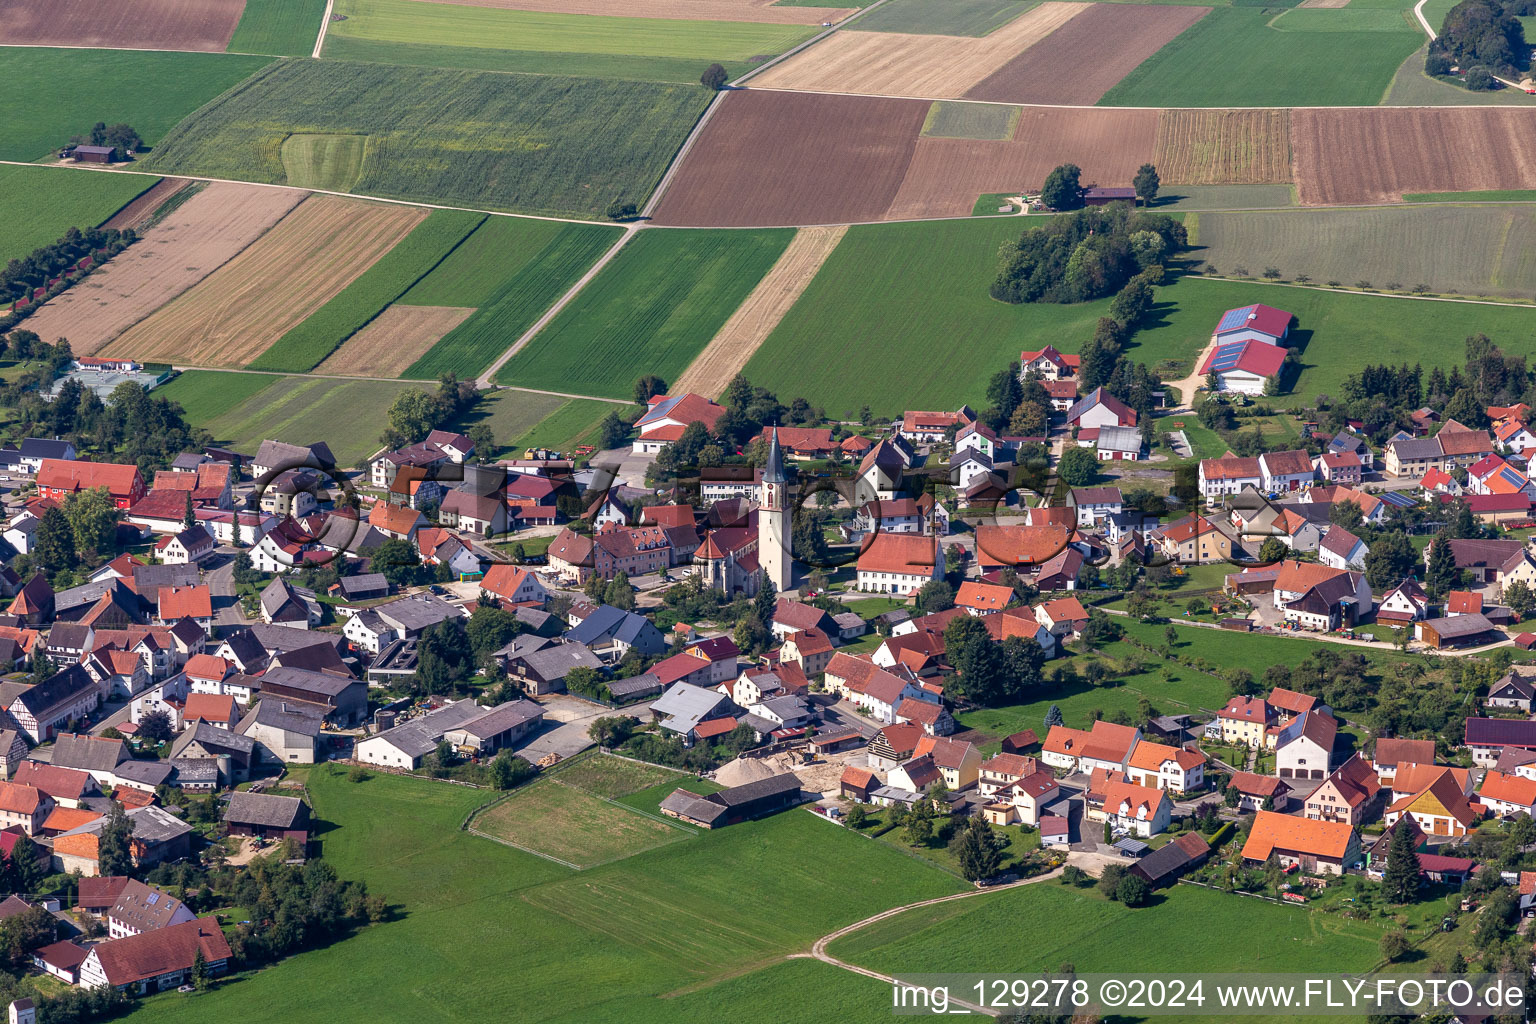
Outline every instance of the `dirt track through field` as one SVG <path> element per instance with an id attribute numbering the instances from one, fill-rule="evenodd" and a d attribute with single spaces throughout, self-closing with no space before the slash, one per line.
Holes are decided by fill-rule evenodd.
<path id="1" fill-rule="evenodd" d="M 984 37 L 964 37 L 918 34 L 839 31 L 752 79 L 753 87 L 871 95 L 961 98 L 972 88 L 1093 5 L 1046 1 Z"/>
<path id="2" fill-rule="evenodd" d="M 1160 113 L 1153 161 L 1164 184 L 1195 185 L 1287 183 L 1293 180 L 1289 111 L 1281 109 L 1245 110 L 1165 110 Z"/>
<path id="3" fill-rule="evenodd" d="M 164 178 L 118 211 L 100 226 L 120 230 L 129 228 L 138 229 L 173 195 L 191 184 L 191 180 L 183 178 Z"/>
<path id="4" fill-rule="evenodd" d="M 692 226 L 774 226 L 804 224 L 833 224 L 880 219 L 892 202 L 911 158 L 930 105 L 924 101 L 743 90 L 726 94 L 669 185 L 653 216 L 657 224 Z"/>
<path id="5" fill-rule="evenodd" d="M 88 355 L 207 277 L 264 234 L 310 194 L 301 191 L 215 181 L 191 197 L 106 266 L 44 305 L 25 324 L 47 341 L 67 336 L 75 353 Z"/>
<path id="6" fill-rule="evenodd" d="M 1025 108 L 1011 141 L 924 138 L 918 141 L 911 164 L 886 215 L 889 220 L 968 215 L 980 194 L 1040 188 L 1051 168 L 1071 161 L 1081 167 L 1083 184 L 1128 185 L 1140 164 L 1152 158 L 1159 116 L 1156 110 L 1067 109 Z"/>
<path id="7" fill-rule="evenodd" d="M 1206 7 L 1095 3 L 1051 33 L 1048 45 L 1030 47 L 963 94 L 969 99 L 1002 102 L 1093 105 L 1128 73 L 1211 11 Z"/>
<path id="8" fill-rule="evenodd" d="M 1298 109 L 1291 113 L 1292 144 L 1301 203 L 1311 205 L 1396 202 L 1407 192 L 1429 192 L 1536 189 L 1536 109 L 1455 107 L 1451 108 L 1400 108 Z"/>
<path id="9" fill-rule="evenodd" d="M 0 43 L 63 46 L 94 46 L 133 49 L 173 49 L 224 52 L 244 10 L 245 0 L 35 0 L 0 0 Z"/>
<path id="10" fill-rule="evenodd" d="M 735 374 L 739 372 L 796 301 L 847 232 L 846 226 L 801 228 L 773 267 L 673 385 L 674 393 L 690 392 L 713 398 L 722 392 Z"/>
<path id="11" fill-rule="evenodd" d="M 371 322 L 345 342 L 317 368 L 315 372 L 376 377 L 397 377 L 449 332 L 475 312 L 475 307 L 421 306 L 390 305 Z"/>
<path id="12" fill-rule="evenodd" d="M 119 336 L 105 349 L 107 355 L 132 357 L 145 361 L 176 361 L 208 366 L 245 366 L 289 330 L 350 284 L 428 215 L 426 209 L 317 195 L 197 286 Z"/>
<path id="13" fill-rule="evenodd" d="M 815 26 L 827 21 L 835 23 L 844 19 L 858 8 L 773 6 L 773 0 L 601 0 L 427 0 L 431 2 L 524 11 L 586 15 L 600 15 L 671 20 L 727 21 Z"/>

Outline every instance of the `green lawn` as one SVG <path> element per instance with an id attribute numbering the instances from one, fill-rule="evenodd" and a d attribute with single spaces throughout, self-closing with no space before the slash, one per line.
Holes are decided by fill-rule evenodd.
<path id="1" fill-rule="evenodd" d="M 252 368 L 300 372 L 311 370 L 409 288 L 440 264 L 484 219 L 484 214 L 447 210 L 435 210 L 372 266 L 338 294 L 267 349 L 251 364 Z"/>
<path id="2" fill-rule="evenodd" d="M 460 430 L 482 423 L 489 427 L 499 447 L 509 451 L 513 442 L 568 401 L 559 397 L 515 390 L 497 390 L 485 393 L 476 408 L 457 425 Z"/>
<path id="3" fill-rule="evenodd" d="M 407 304 L 479 307 L 476 313 L 452 330 L 401 375 L 412 378 L 434 378 L 449 370 L 467 378 L 484 370 L 558 300 L 618 238 L 620 229 L 493 216 L 399 301 Z"/>
<path id="4" fill-rule="evenodd" d="M 101 224 L 127 203 L 157 183 L 157 178 L 139 175 L 115 175 L 67 171 L 56 169 L 0 165 L 0 222 L 5 225 L 0 237 L 0 265 L 13 258 L 24 257 L 38 247 L 54 243 L 72 227 L 91 228 Z"/>
<path id="5" fill-rule="evenodd" d="M 1422 44 L 1424 36 L 1395 11 L 1291 10 L 1276 18 L 1273 8 L 1232 7 L 1215 9 L 1131 72 L 1100 99 L 1100 106 L 1292 106 L 1373 105 L 1380 102 L 1400 64 Z"/>
<path id="6" fill-rule="evenodd" d="M 497 374 L 498 382 L 628 399 L 637 376 L 655 372 L 666 380 L 675 380 L 768 271 L 793 237 L 793 229 L 763 230 L 647 230 L 640 232 L 562 312 Z"/>
<path id="7" fill-rule="evenodd" d="M 209 370 L 189 370 L 181 373 L 170 382 L 155 390 L 155 396 L 174 400 L 183 407 L 188 422 L 194 426 L 201 426 L 226 413 L 281 378 L 268 374 L 225 372 Z"/>
<path id="8" fill-rule="evenodd" d="M 195 425 L 206 427 L 218 440 L 243 451 L 253 451 L 264 438 L 305 445 L 320 440 L 327 441 L 340 467 L 352 466 L 378 449 L 389 405 L 400 392 L 417 384 L 291 376 L 266 379 L 271 385 L 223 407 L 223 411 L 205 420 L 192 419 Z M 186 386 L 197 389 L 199 381 Z"/>
<path id="9" fill-rule="evenodd" d="M 292 134 L 367 135 L 359 175 L 350 189 L 383 197 L 560 215 L 599 216 L 615 198 L 643 202 L 709 99 L 702 88 L 387 66 L 336 61 L 283 60 L 185 120 L 161 144 L 148 162 L 157 170 L 278 183 L 288 182 L 281 142 Z"/>
<path id="10" fill-rule="evenodd" d="M 324 0 L 246 0 L 241 19 L 228 47 L 229 52 L 235 52 L 292 56 L 307 56 L 312 53 L 321 25 L 326 5 Z"/>
<path id="11" fill-rule="evenodd" d="M 219 54 L 7 47 L 4 72 L 0 77 L 0 160 L 36 161 L 99 121 L 131 124 L 147 144 L 153 146 L 183 117 L 268 64 L 268 58 Z"/>
<path id="12" fill-rule="evenodd" d="M 815 964 L 785 963 L 785 954 L 808 950 L 813 938 L 900 902 L 962 891 L 963 883 L 923 863 L 798 811 L 695 836 L 578 874 L 524 853 L 457 831 L 467 813 L 494 793 L 380 774 L 352 784 L 343 772 L 316 768 L 308 782 L 326 858 L 343 877 L 361 878 L 400 909 L 394 920 L 190 1000 L 171 992 L 142 1002 L 133 1020 L 173 1022 L 244 1018 L 258 1004 L 264 1016 L 346 1020 L 394 1020 L 417 1017 L 447 1022 L 483 1022 L 488 1005 L 515 1007 L 518 1021 L 711 1021 L 761 1013 L 763 997 L 787 1001 L 784 1020 L 823 1020 L 827 1000 L 805 999 L 808 985 L 872 1022 L 889 1012 L 858 980 Z M 797 898 L 766 901 L 756 879 L 770 878 Z M 478 937 L 479 954 L 466 951 L 470 936 Z M 858 997 L 845 1005 L 840 994 L 850 987 Z"/>
<path id="13" fill-rule="evenodd" d="M 524 848 L 588 869 L 688 838 L 689 834 L 671 825 L 621 808 L 573 786 L 564 785 L 553 779 L 540 779 L 498 804 L 478 814 L 472 824 L 476 829 Z"/>
<path id="14" fill-rule="evenodd" d="M 850 30 L 969 36 L 984 36 L 1015 19 L 1034 5 L 1026 0 L 889 0 L 885 4 L 849 25 Z"/>
<path id="15" fill-rule="evenodd" d="M 567 453 L 580 444 L 598 445 L 595 426 L 609 412 L 623 409 L 610 403 L 587 399 L 571 399 L 564 401 L 544 418 L 520 435 L 513 435 L 503 443 L 512 449 L 508 456 L 520 457 L 525 449 L 532 447 L 546 448 Z"/>
<path id="16" fill-rule="evenodd" d="M 593 74 L 585 65 L 587 55 L 614 58 L 654 57 L 673 63 L 686 62 L 695 69 L 687 81 L 695 83 L 704 66 L 715 60 L 745 64 L 748 58 L 778 54 L 811 36 L 813 27 L 739 22 L 690 21 L 561 14 L 403 0 L 338 0 L 335 10 L 347 19 L 332 24 L 326 36 L 326 55 L 387 61 L 394 46 L 406 44 L 406 64 L 428 49 L 443 57 L 443 66 L 470 66 L 478 69 L 525 70 L 502 62 L 499 51 L 546 56 L 540 71 Z M 368 44 L 363 50 L 348 47 L 350 43 Z"/>
<path id="17" fill-rule="evenodd" d="M 932 137 L 1004 140 L 1011 139 L 1022 109 L 1003 105 L 934 101 L 922 129 L 922 135 Z"/>
<path id="18" fill-rule="evenodd" d="M 573 760 L 559 767 L 550 775 L 563 785 L 574 787 L 595 796 L 617 798 L 670 781 L 675 785 L 692 780 L 688 773 L 598 752 Z"/>
<path id="19" fill-rule="evenodd" d="M 1272 212 L 1208 212 L 1199 216 L 1199 257 L 1230 273 L 1233 266 L 1246 263 L 1251 273 L 1259 273 L 1261 265 L 1277 267 L 1287 279 L 1304 272 L 1316 282 L 1338 280 L 1349 286 L 1364 279 L 1381 288 L 1392 282 L 1406 289 L 1423 283 L 1428 291 L 1530 298 L 1536 294 L 1536 262 L 1530 255 L 1536 248 L 1536 204 L 1467 206 L 1442 204 L 1430 206 Z"/>
<path id="20" fill-rule="evenodd" d="M 409 66 L 541 75 L 579 75 L 589 78 L 690 85 L 696 89 L 703 65 L 698 58 L 673 58 L 601 53 L 593 54 L 540 50 L 508 50 L 466 46 L 431 45 L 402 42 L 383 42 L 347 37 L 336 38 L 328 32 L 324 55 L 327 59 Z M 735 79 L 763 62 L 727 59 L 719 62 L 726 68 L 728 79 Z"/>

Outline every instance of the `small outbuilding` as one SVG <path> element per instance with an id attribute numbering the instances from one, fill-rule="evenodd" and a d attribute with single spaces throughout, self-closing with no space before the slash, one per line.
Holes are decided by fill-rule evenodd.
<path id="1" fill-rule="evenodd" d="M 233 793 L 223 818 L 231 834 L 281 839 L 288 837 L 290 833 L 307 833 L 309 826 L 309 807 L 299 798 L 237 791 Z"/>
<path id="2" fill-rule="evenodd" d="M 107 146 L 81 145 L 73 148 L 72 155 L 76 162 L 86 162 L 107 164 L 116 161 L 116 147 Z"/>

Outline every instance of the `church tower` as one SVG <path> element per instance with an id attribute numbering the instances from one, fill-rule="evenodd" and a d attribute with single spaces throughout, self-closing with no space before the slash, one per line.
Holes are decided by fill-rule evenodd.
<path id="1" fill-rule="evenodd" d="M 768 579 L 779 593 L 792 589 L 793 570 L 792 565 L 791 537 L 786 518 L 786 481 L 776 427 L 771 436 L 767 459 L 759 492 L 758 545 L 759 562 Z"/>

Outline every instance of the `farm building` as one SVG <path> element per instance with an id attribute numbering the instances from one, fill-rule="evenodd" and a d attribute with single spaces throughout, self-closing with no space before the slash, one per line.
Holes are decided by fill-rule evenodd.
<path id="1" fill-rule="evenodd" d="M 73 148 L 71 155 L 78 162 L 103 163 L 113 163 L 117 154 L 115 147 L 107 146 L 79 145 Z"/>
<path id="2" fill-rule="evenodd" d="M 1206 375 L 1215 373 L 1220 391 L 1256 395 L 1262 395 L 1267 378 L 1280 374 L 1285 362 L 1285 351 L 1274 345 L 1251 339 L 1217 345 L 1201 366 L 1200 373 Z"/>
<path id="3" fill-rule="evenodd" d="M 1283 345 L 1288 337 L 1292 314 L 1263 304 L 1255 304 L 1226 311 L 1219 320 L 1213 334 L 1219 345 L 1248 340 L 1254 340 L 1273 345 Z"/>
<path id="4" fill-rule="evenodd" d="M 1128 187 L 1118 187 L 1093 185 L 1084 190 L 1082 197 L 1085 205 L 1092 206 L 1106 205 L 1110 203 L 1119 201 L 1135 203 L 1137 196 L 1134 188 Z"/>
<path id="5" fill-rule="evenodd" d="M 783 773 L 704 796 L 679 788 L 662 801 L 659 809 L 665 815 L 707 828 L 721 827 L 779 811 L 799 803 L 802 798 L 799 780 L 791 773 Z"/>
<path id="6" fill-rule="evenodd" d="M 1417 639 L 1436 649 L 1465 646 L 1472 646 L 1500 639 L 1502 635 L 1483 614 L 1463 614 L 1449 617 L 1422 621 L 1417 624 L 1415 632 Z"/>

